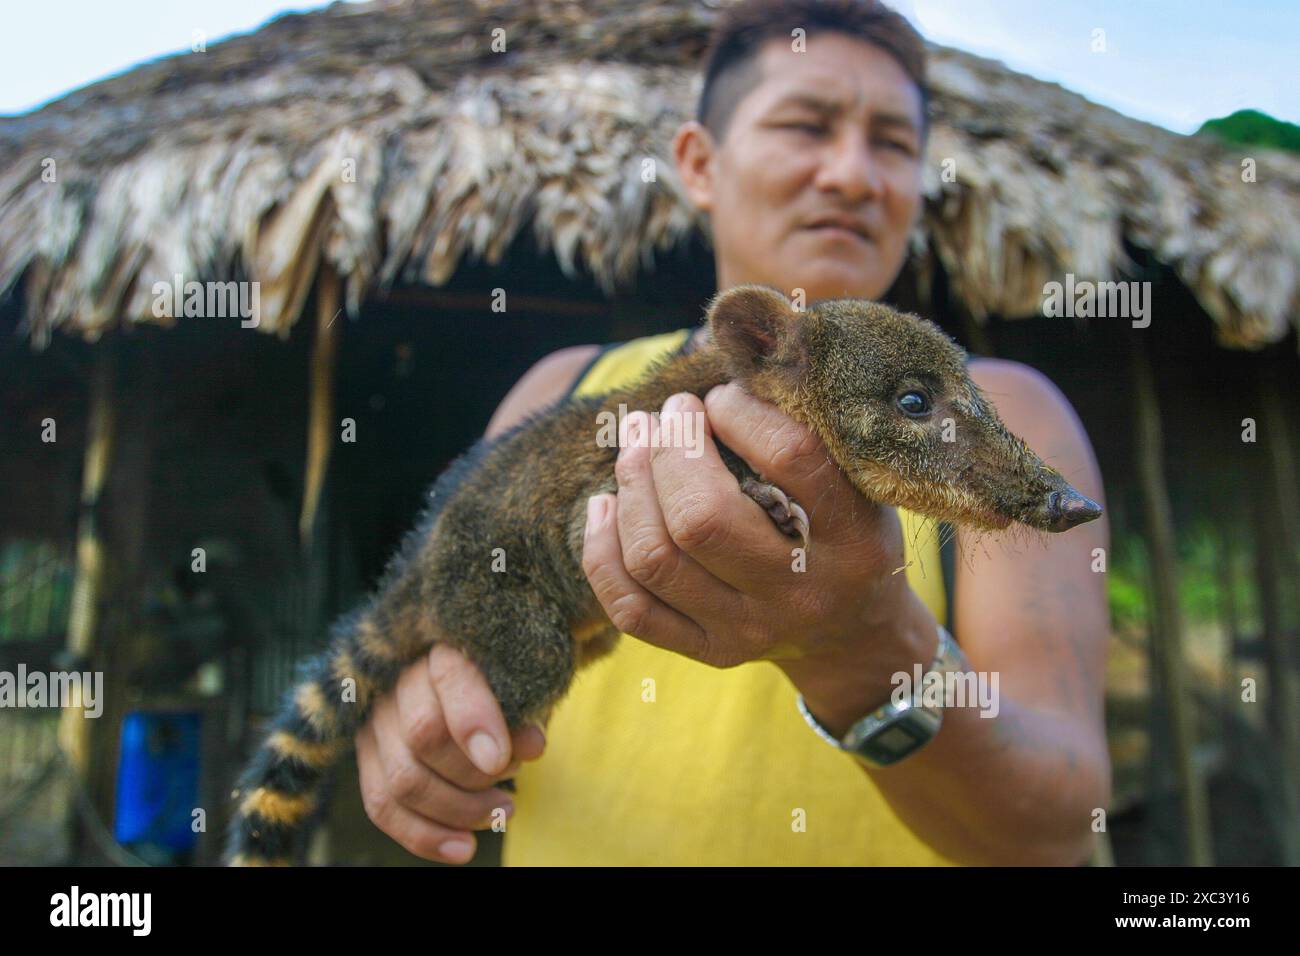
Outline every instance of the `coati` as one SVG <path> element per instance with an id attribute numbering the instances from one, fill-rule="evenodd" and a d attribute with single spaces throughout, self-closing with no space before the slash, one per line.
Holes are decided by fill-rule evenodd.
<path id="1" fill-rule="evenodd" d="M 712 342 L 697 351 L 663 360 L 634 385 L 603 396 L 562 401 L 491 440 L 482 440 L 435 481 L 425 513 L 388 566 L 376 594 L 332 626 L 330 649 L 311 664 L 239 782 L 226 859 L 233 864 L 288 864 L 300 856 L 323 776 L 367 718 L 371 702 L 394 685 L 400 671 L 440 641 L 456 647 L 477 663 L 512 729 L 542 716 L 566 691 L 577 669 L 614 647 L 618 634 L 595 598 L 581 567 L 587 499 L 616 489 L 616 443 L 596 441 L 598 415 L 620 408 L 656 410 L 675 392 L 703 396 L 716 385 L 733 381 L 811 428 L 853 484 L 868 498 L 973 529 L 1001 529 L 1015 522 L 1045 531 L 1063 531 L 1102 512 L 1007 430 L 967 373 L 964 352 L 934 324 L 875 303 L 846 299 L 817 302 L 801 313 L 777 290 L 746 284 L 718 294 L 707 309 Z M 807 515 L 721 444 L 718 450 L 743 491 L 761 505 L 787 534 L 808 536 Z"/>

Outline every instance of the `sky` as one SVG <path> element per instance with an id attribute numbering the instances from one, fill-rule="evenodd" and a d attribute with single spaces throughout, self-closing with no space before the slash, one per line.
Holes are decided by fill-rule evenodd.
<path id="1" fill-rule="evenodd" d="M 1204 120 L 1249 107 L 1300 124 L 1300 0 L 892 0 L 929 39 L 1003 61 L 1011 68 L 1061 85 L 1129 115 L 1185 134 L 1195 131 Z M 41 0 L 0 0 L 0 116 L 25 112 L 81 86 L 166 54 L 190 50 L 198 34 L 210 45 L 224 36 L 251 31 L 279 13 L 325 6 L 313 0 Z M 1104 51 L 1093 52 L 1099 38 L 1104 39 Z"/>

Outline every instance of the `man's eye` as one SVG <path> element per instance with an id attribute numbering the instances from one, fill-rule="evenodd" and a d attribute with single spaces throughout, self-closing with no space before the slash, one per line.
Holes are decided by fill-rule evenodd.
<path id="1" fill-rule="evenodd" d="M 914 151 L 910 143 L 898 140 L 883 140 L 880 144 L 887 148 L 901 152 L 908 155 L 912 155 Z"/>
<path id="2" fill-rule="evenodd" d="M 920 416 L 930 413 L 930 403 L 927 397 L 921 392 L 912 390 L 901 394 L 897 400 L 898 407 L 905 413 L 911 416 Z"/>
<path id="3" fill-rule="evenodd" d="M 818 124 L 806 123 L 787 123 L 782 125 L 783 128 L 792 129 L 813 134 L 818 134 L 824 131 L 824 127 Z"/>

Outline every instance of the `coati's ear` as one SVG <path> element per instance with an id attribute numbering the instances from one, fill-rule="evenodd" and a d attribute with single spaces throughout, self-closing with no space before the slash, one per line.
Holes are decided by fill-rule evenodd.
<path id="1" fill-rule="evenodd" d="M 789 300 L 779 291 L 762 285 L 741 285 L 717 294 L 709 309 L 708 318 L 715 343 L 731 358 L 737 374 L 752 372 L 787 357 L 789 333 L 800 319 Z"/>

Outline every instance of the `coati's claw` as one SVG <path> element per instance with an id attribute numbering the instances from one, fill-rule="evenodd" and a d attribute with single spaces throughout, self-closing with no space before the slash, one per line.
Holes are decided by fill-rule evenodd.
<path id="1" fill-rule="evenodd" d="M 767 512 L 779 530 L 789 536 L 800 536 L 806 551 L 809 542 L 810 522 L 804 509 L 777 486 L 750 477 L 741 485 L 741 490 Z"/>

